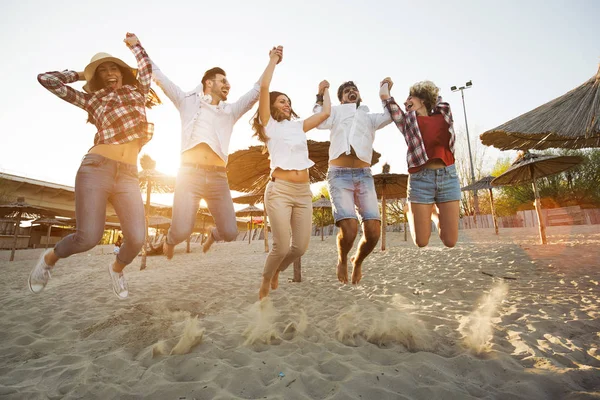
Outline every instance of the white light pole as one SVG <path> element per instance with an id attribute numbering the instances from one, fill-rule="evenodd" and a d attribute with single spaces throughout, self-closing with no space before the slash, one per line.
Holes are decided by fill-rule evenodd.
<path id="1" fill-rule="evenodd" d="M 464 115 L 466 131 L 468 148 L 470 162 L 471 176 L 471 180 L 470 184 L 473 184 L 475 181 L 475 177 L 473 160 L 470 141 L 468 127 L 467 117 L 464 96 L 464 90 L 472 87 L 472 82 L 470 79 L 465 85 L 457 88 L 457 86 L 452 86 L 451 89 L 452 92 L 460 91 L 462 99 Z M 479 213 L 478 197 L 476 189 L 474 192 L 474 220 L 476 226 L 477 222 L 476 218 Z"/>

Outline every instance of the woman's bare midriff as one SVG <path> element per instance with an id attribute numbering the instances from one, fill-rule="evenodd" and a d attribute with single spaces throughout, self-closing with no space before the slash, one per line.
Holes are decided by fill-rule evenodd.
<path id="1" fill-rule="evenodd" d="M 348 168 L 365 168 L 370 167 L 370 164 L 359 159 L 355 153 L 353 148 L 351 154 L 341 154 L 338 158 L 329 161 L 329 164 L 334 166 Z"/>
<path id="2" fill-rule="evenodd" d="M 438 169 L 446 167 L 446 164 L 440 159 L 435 158 L 437 159 L 431 159 L 425 164 L 419 167 L 420 168 L 412 173 L 414 173 L 419 171 L 423 169 Z"/>
<path id="3" fill-rule="evenodd" d="M 276 168 L 271 175 L 273 178 L 278 179 L 289 182 L 296 183 L 306 183 L 310 182 L 309 173 L 307 169 L 303 170 L 283 170 L 279 168 Z"/>
<path id="4" fill-rule="evenodd" d="M 88 154 L 98 154 L 112 160 L 129 164 L 136 165 L 140 148 L 140 139 L 133 140 L 135 141 L 122 144 L 100 144 L 95 146 L 89 150 Z"/>
<path id="5" fill-rule="evenodd" d="M 182 153 L 181 158 L 181 163 L 189 163 L 205 165 L 218 166 L 226 166 L 225 162 L 212 150 L 208 144 L 204 143 L 200 143 L 194 147 Z"/>

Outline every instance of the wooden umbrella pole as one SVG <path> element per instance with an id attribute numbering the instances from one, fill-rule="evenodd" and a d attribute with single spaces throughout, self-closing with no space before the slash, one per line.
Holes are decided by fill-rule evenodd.
<path id="1" fill-rule="evenodd" d="M 263 215 L 263 224 L 264 238 L 265 252 L 268 253 L 269 251 L 268 234 L 267 217 L 267 213 L 266 206 L 264 206 Z"/>
<path id="2" fill-rule="evenodd" d="M 491 188 L 489 188 L 490 201 L 492 214 L 495 231 L 495 235 L 499 235 L 499 231 L 496 214 L 495 210 L 493 197 L 493 193 Z"/>
<path id="3" fill-rule="evenodd" d="M 251 218 L 249 222 L 248 220 L 248 244 L 250 244 L 251 240 L 251 232 L 252 234 L 251 225 Z"/>
<path id="4" fill-rule="evenodd" d="M 147 191 L 146 195 L 145 214 L 145 238 L 144 245 L 142 248 L 142 256 L 140 269 L 146 269 L 147 249 L 149 245 L 148 241 L 149 237 L 148 235 L 149 223 L 150 200 L 151 194 L 151 182 L 149 178 L 147 178 Z"/>
<path id="5" fill-rule="evenodd" d="M 15 230 L 14 234 L 13 245 L 11 251 L 10 261 L 14 261 L 14 258 L 17 244 L 18 236 L 18 232 L 20 225 L 22 214 L 20 210 L 17 215 L 17 219 L 15 225 Z"/>
<path id="6" fill-rule="evenodd" d="M 48 249 L 50 236 L 51 236 L 51 230 L 52 226 L 50 223 L 48 226 L 47 235 L 47 239 L 45 249 Z"/>
<path id="7" fill-rule="evenodd" d="M 383 189 L 382 196 L 382 221 L 381 225 L 382 233 L 382 239 L 381 250 L 384 251 L 386 250 L 386 225 L 387 227 L 386 218 L 386 207 L 385 192 L 384 194 L 385 188 L 385 184 Z"/>
<path id="8" fill-rule="evenodd" d="M 324 209 L 325 208 L 321 207 L 321 240 L 324 241 Z"/>
<path id="9" fill-rule="evenodd" d="M 547 244 L 545 223 L 543 219 L 541 207 L 541 202 L 539 192 L 534 178 L 532 183 L 535 196 L 535 200 L 534 203 L 538 218 L 539 226 L 540 239 L 542 244 Z"/>

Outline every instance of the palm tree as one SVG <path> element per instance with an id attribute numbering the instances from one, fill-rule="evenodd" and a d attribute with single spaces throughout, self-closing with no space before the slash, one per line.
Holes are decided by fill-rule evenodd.
<path id="1" fill-rule="evenodd" d="M 148 235 L 150 207 L 151 192 L 160 193 L 168 193 L 174 191 L 175 182 L 175 178 L 167 175 L 156 170 L 156 162 L 149 155 L 145 154 L 140 159 L 140 165 L 142 169 L 139 176 L 140 190 L 146 190 L 145 214 L 146 236 L 146 244 L 143 248 L 142 253 L 142 257 L 140 269 L 144 269 L 146 266 L 146 249 L 148 245 Z"/>

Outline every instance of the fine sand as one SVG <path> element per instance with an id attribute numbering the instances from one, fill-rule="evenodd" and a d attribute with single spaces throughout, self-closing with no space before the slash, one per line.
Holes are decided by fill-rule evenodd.
<path id="1" fill-rule="evenodd" d="M 187 255 L 184 244 L 177 247 L 174 259 L 168 262 L 163 256 L 148 257 L 148 269 L 139 271 L 139 257 L 126 270 L 131 298 L 120 302 L 110 290 L 106 265 L 113 259 L 107 246 L 59 262 L 44 293 L 35 296 L 26 289 L 26 279 L 41 250 L 18 251 L 16 262 L 7 262 L 10 252 L 0 251 L 0 398 L 15 399 L 375 399 L 600 399 L 600 225 L 593 226 L 548 228 L 548 246 L 539 245 L 535 229 L 503 229 L 498 238 L 489 230 L 462 231 L 458 246 L 445 250 L 437 237 L 423 250 L 404 240 L 404 233 L 389 233 L 387 251 L 376 250 L 363 264 L 363 278 L 359 285 L 343 285 L 337 282 L 335 237 L 314 237 L 302 261 L 302 283 L 291 283 L 292 266 L 281 275 L 280 286 L 262 302 L 257 301 L 265 255 L 263 242 L 218 243 L 205 255 L 196 244 Z"/>

